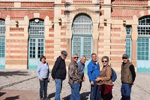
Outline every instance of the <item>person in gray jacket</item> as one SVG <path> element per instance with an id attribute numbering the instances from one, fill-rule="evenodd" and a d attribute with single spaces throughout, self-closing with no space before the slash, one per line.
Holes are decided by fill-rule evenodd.
<path id="1" fill-rule="evenodd" d="M 78 55 L 76 54 L 74 54 L 72 58 L 72 61 L 69 65 L 68 70 L 69 82 L 71 89 L 71 95 L 70 100 L 80 100 L 80 95 L 79 91 L 81 79 L 78 69 L 78 64 L 77 63 L 78 59 Z"/>
<path id="2" fill-rule="evenodd" d="M 40 100 L 48 100 L 47 95 L 47 87 L 48 83 L 50 80 L 50 75 L 49 66 L 47 62 L 46 63 L 46 58 L 47 57 L 43 56 L 41 58 L 40 56 L 40 61 L 41 61 L 38 66 L 36 72 L 37 75 L 39 79 L 40 83 Z M 43 96 L 43 89 L 44 91 L 44 99 Z"/>

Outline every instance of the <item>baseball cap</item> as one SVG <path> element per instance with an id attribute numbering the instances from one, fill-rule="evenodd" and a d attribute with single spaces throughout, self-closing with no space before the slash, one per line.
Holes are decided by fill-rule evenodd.
<path id="1" fill-rule="evenodd" d="M 128 55 L 127 54 L 123 54 L 122 58 L 128 58 Z"/>
<path id="2" fill-rule="evenodd" d="M 68 55 L 66 51 L 61 51 L 61 54 L 64 54 L 66 57 Z"/>

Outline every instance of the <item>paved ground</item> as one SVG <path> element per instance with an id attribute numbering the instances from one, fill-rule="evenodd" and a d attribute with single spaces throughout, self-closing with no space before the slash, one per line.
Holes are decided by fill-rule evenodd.
<path id="1" fill-rule="evenodd" d="M 20 70 L 16 71 L 12 70 L 0 70 L 0 100 L 39 100 L 39 81 L 36 75 L 35 70 Z M 137 73 L 137 77 L 132 89 L 132 96 L 131 100 L 150 100 L 150 74 L 149 72 L 145 73 L 139 72 Z M 86 81 L 83 84 L 83 86 L 80 93 L 81 93 L 81 99 L 84 100 L 89 100 L 90 86 L 87 75 L 85 73 L 86 77 Z M 113 100 L 120 100 L 121 97 L 120 90 L 121 85 L 120 80 L 120 73 L 116 73 L 118 74 L 118 78 L 116 82 L 114 83 L 113 92 Z M 63 86 L 62 90 L 61 95 L 62 100 L 69 100 L 70 92 L 71 94 L 70 87 L 68 84 L 68 79 L 67 79 L 63 82 Z M 54 100 L 55 90 L 55 86 L 54 81 L 51 80 L 48 85 L 48 97 L 52 100 Z"/>

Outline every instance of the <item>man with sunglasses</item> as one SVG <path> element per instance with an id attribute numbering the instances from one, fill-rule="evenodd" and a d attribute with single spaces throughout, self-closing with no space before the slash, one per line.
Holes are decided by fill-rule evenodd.
<path id="1" fill-rule="evenodd" d="M 97 61 L 97 55 L 94 53 L 91 54 L 92 59 L 88 65 L 87 68 L 88 66 L 88 75 L 91 86 L 91 89 L 90 100 L 99 100 L 100 98 L 99 86 L 97 84 L 96 80 L 95 80 L 98 76 L 99 78 L 100 68 L 99 63 Z"/>
<path id="2" fill-rule="evenodd" d="M 69 84 L 71 88 L 71 95 L 70 100 L 80 100 L 80 95 L 79 91 L 81 79 L 78 69 L 78 64 L 77 63 L 78 59 L 78 55 L 76 54 L 74 54 L 72 58 L 72 60 L 68 67 L 68 74 L 69 80 Z"/>
<path id="3" fill-rule="evenodd" d="M 53 67 L 52 72 L 52 77 L 54 81 L 55 79 L 56 91 L 55 96 L 55 100 L 60 100 L 60 95 L 62 87 L 62 83 L 63 81 L 66 77 L 66 67 L 65 60 L 67 56 L 67 52 L 65 51 L 61 51 L 61 54 L 57 59 Z"/>
<path id="4" fill-rule="evenodd" d="M 135 70 L 133 65 L 129 60 L 129 58 L 127 54 L 123 54 L 122 59 L 123 60 L 121 68 L 121 83 L 122 81 L 121 93 L 122 97 L 121 100 L 130 100 L 131 89 L 135 79 L 136 75 Z"/>

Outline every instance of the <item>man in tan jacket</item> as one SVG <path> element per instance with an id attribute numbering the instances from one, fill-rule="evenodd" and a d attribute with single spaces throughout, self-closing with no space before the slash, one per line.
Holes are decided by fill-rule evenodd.
<path id="1" fill-rule="evenodd" d="M 121 79 L 122 85 L 121 89 L 122 99 L 120 100 L 130 100 L 131 89 L 135 79 L 136 75 L 135 70 L 133 65 L 129 60 L 129 58 L 127 54 L 124 54 L 122 57 L 123 60 L 121 68 Z"/>
<path id="2" fill-rule="evenodd" d="M 69 82 L 71 89 L 71 95 L 70 100 L 80 100 L 80 95 L 79 90 L 81 79 L 78 69 L 78 64 L 77 63 L 78 59 L 78 55 L 76 54 L 74 54 L 72 58 L 72 61 L 69 65 L 68 70 Z"/>

